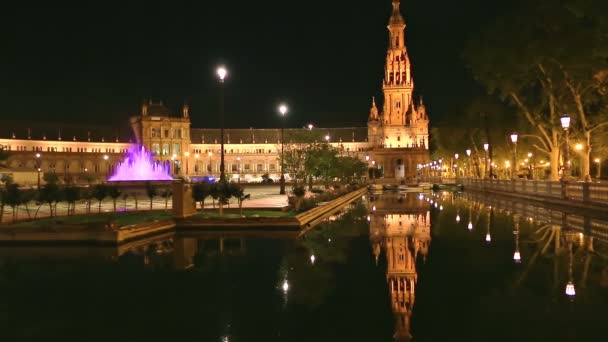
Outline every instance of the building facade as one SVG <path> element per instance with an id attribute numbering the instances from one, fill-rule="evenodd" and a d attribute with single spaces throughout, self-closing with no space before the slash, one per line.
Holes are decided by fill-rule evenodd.
<path id="1" fill-rule="evenodd" d="M 55 172 L 66 179 L 104 179 L 109 176 L 128 150 L 143 144 L 159 161 L 170 163 L 172 173 L 191 176 L 204 175 L 219 175 L 220 143 L 220 129 L 190 128 L 189 108 L 185 104 L 178 116 L 161 102 L 146 101 L 142 104 L 140 113 L 131 118 L 130 125 L 119 130 L 109 127 L 85 127 L 81 126 L 16 122 L 0 122 L 0 147 L 11 152 L 6 164 L 11 171 Z M 382 87 L 384 100 L 381 112 L 373 97 L 367 127 L 314 128 L 344 155 L 355 156 L 368 163 L 369 167 L 376 170 L 373 174 L 390 181 L 398 181 L 416 177 L 418 165 L 428 163 L 429 159 L 428 140 L 428 117 L 422 100 L 414 101 L 414 83 L 409 56 L 405 43 L 405 21 L 400 13 L 400 0 L 392 0 L 392 10 L 387 28 L 389 39 Z M 225 167 L 226 173 L 243 181 L 260 181 L 263 173 L 276 180 L 280 177 L 279 155 L 281 142 L 279 129 L 225 129 Z M 289 130 L 304 130 L 309 128 L 287 129 L 285 136 L 289 136 Z"/>

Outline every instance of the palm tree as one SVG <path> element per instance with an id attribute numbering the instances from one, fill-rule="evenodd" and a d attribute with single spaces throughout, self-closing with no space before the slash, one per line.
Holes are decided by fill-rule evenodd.
<path id="1" fill-rule="evenodd" d="M 250 198 L 250 194 L 244 194 L 244 188 L 237 184 L 232 183 L 231 182 L 230 187 L 231 196 L 236 197 L 238 202 L 240 215 L 243 216 L 242 205 L 244 200 L 248 199 Z"/>
<path id="2" fill-rule="evenodd" d="M 98 201 L 98 213 L 102 212 L 101 211 L 101 205 L 103 200 L 107 197 L 108 193 L 108 189 L 106 185 L 104 184 L 97 184 L 93 189 L 93 197 L 97 199 Z"/>
<path id="3" fill-rule="evenodd" d="M 112 186 L 108 186 L 108 193 L 111 198 L 112 198 L 113 202 L 113 211 L 116 212 L 116 203 L 118 198 L 119 198 L 122 193 L 117 185 L 110 185 Z"/>
<path id="4" fill-rule="evenodd" d="M 80 189 L 77 187 L 73 185 L 68 185 L 63 189 L 64 197 L 68 204 L 68 215 L 72 215 L 76 213 L 75 212 L 76 203 L 80 198 L 81 194 L 80 193 Z"/>
<path id="5" fill-rule="evenodd" d="M 59 187 L 55 182 L 49 182 L 44 185 L 39 191 L 38 196 L 38 200 L 43 203 L 49 204 L 49 213 L 50 217 L 54 217 L 54 204 L 60 201 L 61 195 Z"/>
<path id="6" fill-rule="evenodd" d="M 172 193 L 172 192 L 170 188 L 165 188 L 161 193 L 161 197 L 165 199 L 165 209 L 169 208 L 168 207 L 168 201 L 170 197 L 171 199 Z"/>
<path id="7" fill-rule="evenodd" d="M 145 185 L 146 194 L 148 197 L 150 201 L 150 210 L 152 210 L 153 205 L 153 201 L 154 197 L 158 195 L 158 191 L 156 186 L 150 182 L 146 182 Z"/>
<path id="8" fill-rule="evenodd" d="M 134 199 L 135 203 L 135 210 L 138 210 L 138 201 L 137 192 L 132 192 L 131 195 Z"/>
<path id="9" fill-rule="evenodd" d="M 16 221 L 17 217 L 18 206 L 20 201 L 21 195 L 21 190 L 18 185 L 19 184 L 13 183 L 9 183 L 6 187 L 4 194 L 3 199 L 12 209 L 13 218 L 13 222 Z"/>

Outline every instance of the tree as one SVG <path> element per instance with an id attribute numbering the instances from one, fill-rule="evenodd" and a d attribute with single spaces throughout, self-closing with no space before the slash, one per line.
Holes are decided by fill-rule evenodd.
<path id="1" fill-rule="evenodd" d="M 166 188 L 161 192 L 160 196 L 165 199 L 165 209 L 169 208 L 168 207 L 168 201 L 170 197 L 171 199 L 172 193 L 172 192 L 170 188 Z"/>
<path id="2" fill-rule="evenodd" d="M 91 203 L 93 198 L 94 198 L 93 194 L 93 190 L 89 187 L 87 188 L 82 190 L 81 192 L 81 196 L 86 202 L 86 213 L 89 214 L 91 213 Z"/>
<path id="3" fill-rule="evenodd" d="M 238 203 L 239 207 L 239 212 L 241 216 L 243 216 L 242 205 L 244 200 L 248 199 L 250 198 L 250 194 L 246 194 L 244 193 L 244 189 L 241 185 L 233 183 L 230 183 L 230 190 L 231 196 L 237 198 Z"/>
<path id="4" fill-rule="evenodd" d="M 117 200 L 121 195 L 122 193 L 120 189 L 117 185 L 109 185 L 111 186 L 107 186 L 108 191 L 108 195 L 112 198 L 113 202 L 113 210 L 115 213 L 117 209 L 116 206 Z"/>
<path id="5" fill-rule="evenodd" d="M 194 184 L 192 194 L 193 199 L 201 205 L 201 209 L 204 209 L 204 202 L 206 198 L 207 197 L 211 195 L 212 191 L 212 184 L 208 182 L 201 182 Z"/>
<path id="6" fill-rule="evenodd" d="M 5 150 L 4 148 L 0 148 L 0 168 L 5 167 L 6 165 L 6 160 L 8 160 L 9 155 L 9 151 Z"/>
<path id="7" fill-rule="evenodd" d="M 0 223 L 2 223 L 2 221 L 4 213 L 4 209 L 7 204 L 8 206 L 8 197 L 6 190 L 8 185 L 12 183 L 12 177 L 6 174 L 3 174 L 0 178 L 0 182 L 2 182 L 3 186 L 0 190 Z"/>
<path id="8" fill-rule="evenodd" d="M 43 174 L 43 180 L 47 183 L 51 183 L 58 184 L 59 182 L 59 178 L 56 173 L 52 172 L 48 172 Z"/>
<path id="9" fill-rule="evenodd" d="M 38 199 L 41 203 L 46 203 L 49 207 L 49 214 L 51 218 L 56 214 L 54 208 L 56 203 L 60 201 L 61 197 L 61 192 L 58 185 L 53 182 L 48 182 L 39 190 Z"/>
<path id="10" fill-rule="evenodd" d="M 558 180 L 558 165 L 563 132 L 559 120 L 562 113 L 575 113 L 573 123 L 573 137 L 583 137 L 583 174 L 588 176 L 593 133 L 606 125 L 606 101 L 601 93 L 606 87 L 607 62 L 608 52 L 605 33 L 608 7 L 597 1 L 565 0 L 558 4 L 549 0 L 532 0 L 524 2 L 516 12 L 504 16 L 477 38 L 470 41 L 465 52 L 465 58 L 470 65 L 475 76 L 491 93 L 495 93 L 512 103 L 533 130 L 530 136 L 534 141 L 534 147 L 540 152 L 550 156 L 551 179 Z M 513 34 L 512 27 L 517 27 L 518 34 Z"/>
<path id="11" fill-rule="evenodd" d="M 129 195 L 128 193 L 123 193 L 122 197 L 124 202 L 124 210 L 126 213 L 127 209 L 127 202 Z"/>
<path id="12" fill-rule="evenodd" d="M 66 185 L 63 190 L 64 193 L 64 197 L 68 204 L 68 215 L 72 215 L 75 214 L 76 204 L 76 203 L 80 198 L 80 189 L 77 187 L 73 185 Z"/>
<path id="13" fill-rule="evenodd" d="M 156 186 L 152 183 L 148 181 L 148 182 L 145 183 L 145 186 L 146 194 L 150 201 L 150 205 L 149 209 L 152 210 L 153 206 L 153 200 L 158 194 L 158 190 Z"/>
<path id="14" fill-rule="evenodd" d="M 215 188 L 215 194 L 217 195 L 219 207 L 219 215 L 223 217 L 223 207 L 224 205 L 229 203 L 229 200 L 232 195 L 230 185 L 226 180 L 220 180 L 219 182 L 215 183 L 214 182 Z"/>
<path id="15" fill-rule="evenodd" d="M 101 212 L 101 208 L 102 202 L 108 195 L 108 189 L 107 185 L 102 183 L 103 184 L 98 184 L 93 188 L 93 192 L 92 193 L 94 198 L 98 200 L 98 210 L 99 214 Z"/>
<path id="16" fill-rule="evenodd" d="M 358 158 L 354 157 L 342 156 L 338 156 L 336 160 L 336 167 L 338 176 L 343 183 L 347 183 L 351 181 L 356 177 L 360 177 L 365 174 L 367 169 L 367 165 Z"/>
<path id="17" fill-rule="evenodd" d="M 284 155 L 283 163 L 285 168 L 284 172 L 290 175 L 290 177 L 295 185 L 306 181 L 314 168 L 313 163 L 309 161 L 313 152 L 320 145 L 328 145 L 322 138 L 320 132 L 303 130 L 289 131 L 285 134 Z"/>
<path id="18" fill-rule="evenodd" d="M 324 182 L 325 188 L 329 188 L 329 181 L 338 176 L 338 171 L 337 167 L 338 163 L 338 150 L 326 143 L 313 145 L 306 152 L 305 168 L 306 172 L 311 174 Z"/>
<path id="19" fill-rule="evenodd" d="M 21 190 L 17 183 L 8 183 L 5 188 L 3 197 L 3 201 L 12 208 L 13 222 L 17 220 L 18 212 L 18 205 L 20 204 L 21 194 Z"/>

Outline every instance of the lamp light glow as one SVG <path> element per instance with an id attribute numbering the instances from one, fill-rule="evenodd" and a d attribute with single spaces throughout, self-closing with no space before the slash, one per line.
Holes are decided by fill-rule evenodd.
<path id="1" fill-rule="evenodd" d="M 575 296 L 576 294 L 575 287 L 572 281 L 569 281 L 566 286 L 565 290 L 565 294 L 570 297 Z"/>
<path id="2" fill-rule="evenodd" d="M 216 72 L 221 81 L 223 82 L 227 74 L 227 69 L 223 66 L 221 66 L 217 68 Z"/>
<path id="3" fill-rule="evenodd" d="M 570 116 L 566 115 L 562 115 L 564 116 L 560 117 L 561 125 L 563 129 L 568 129 L 570 127 L 570 123 L 571 119 Z"/>
<path id="4" fill-rule="evenodd" d="M 514 252 L 513 259 L 516 263 L 521 263 L 521 255 L 519 251 L 520 250 L 517 250 Z"/>

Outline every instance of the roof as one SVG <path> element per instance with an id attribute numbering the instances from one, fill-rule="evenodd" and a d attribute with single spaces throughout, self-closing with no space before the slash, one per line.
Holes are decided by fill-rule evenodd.
<path id="1" fill-rule="evenodd" d="M 86 125 L 55 123 L 41 122 L 30 122 L 11 120 L 2 120 L 0 123 L 0 138 L 9 139 L 51 140 L 52 141 L 60 140 L 69 141 L 90 141 L 95 142 L 108 141 L 129 142 L 134 141 L 131 128 L 128 124 L 113 126 Z"/>
<path id="2" fill-rule="evenodd" d="M 224 129 L 225 133 L 225 143 L 277 143 L 280 141 L 281 129 L 258 129 L 251 128 L 247 129 Z M 329 134 L 331 142 L 341 141 L 344 142 L 363 142 L 367 141 L 367 127 L 347 127 L 345 128 L 313 128 L 314 133 L 324 137 Z M 204 143 L 208 144 L 220 142 L 220 129 L 211 129 L 191 128 L 190 133 L 191 143 L 196 144 Z M 287 141 L 291 133 L 305 132 L 310 130 L 306 128 L 285 128 L 284 133 Z"/>
<path id="3" fill-rule="evenodd" d="M 162 101 L 158 103 L 153 103 L 151 100 L 150 102 L 146 104 L 147 108 L 147 115 L 152 116 L 175 116 L 173 112 L 167 107 L 163 105 Z"/>

